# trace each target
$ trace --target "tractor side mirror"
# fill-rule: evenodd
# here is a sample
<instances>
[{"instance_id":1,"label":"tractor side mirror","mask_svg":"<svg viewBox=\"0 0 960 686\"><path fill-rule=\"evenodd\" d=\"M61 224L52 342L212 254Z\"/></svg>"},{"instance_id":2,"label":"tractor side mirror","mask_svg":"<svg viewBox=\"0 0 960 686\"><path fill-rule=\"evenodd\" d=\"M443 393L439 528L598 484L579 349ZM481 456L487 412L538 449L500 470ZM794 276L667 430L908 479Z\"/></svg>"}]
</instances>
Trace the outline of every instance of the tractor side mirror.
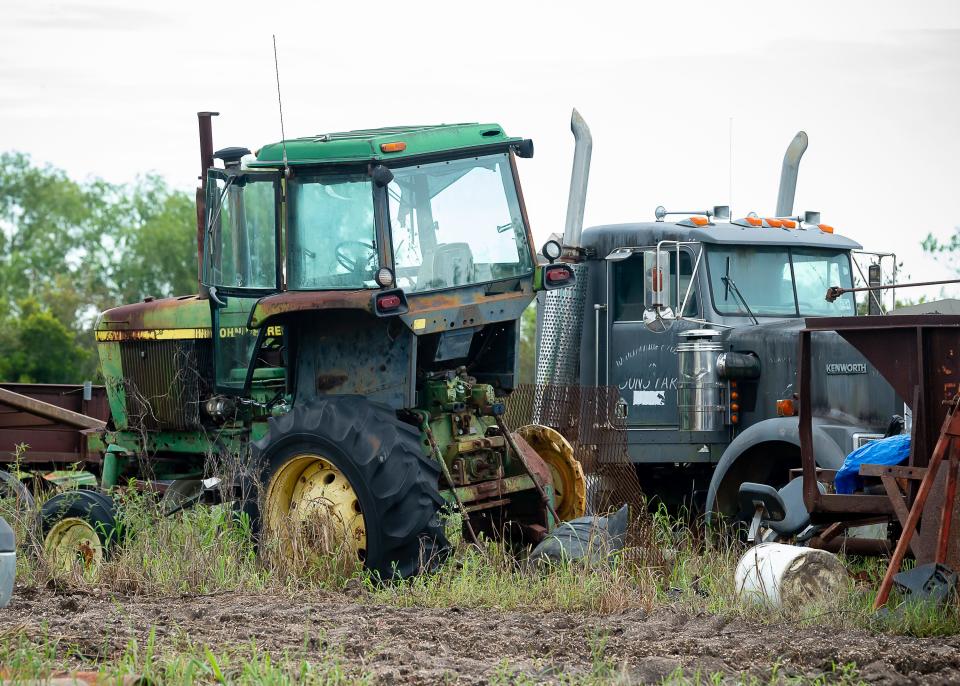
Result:
<instances>
[{"instance_id":1,"label":"tractor side mirror","mask_svg":"<svg viewBox=\"0 0 960 686\"><path fill-rule=\"evenodd\" d=\"M386 187L393 181L394 175L390 169L383 165L375 165L370 171L370 175L375 184L379 187Z\"/></svg>"},{"instance_id":2,"label":"tractor side mirror","mask_svg":"<svg viewBox=\"0 0 960 686\"><path fill-rule=\"evenodd\" d=\"M534 145L532 139L524 139L515 146L517 156L521 158L532 158L534 155Z\"/></svg>"}]
</instances>

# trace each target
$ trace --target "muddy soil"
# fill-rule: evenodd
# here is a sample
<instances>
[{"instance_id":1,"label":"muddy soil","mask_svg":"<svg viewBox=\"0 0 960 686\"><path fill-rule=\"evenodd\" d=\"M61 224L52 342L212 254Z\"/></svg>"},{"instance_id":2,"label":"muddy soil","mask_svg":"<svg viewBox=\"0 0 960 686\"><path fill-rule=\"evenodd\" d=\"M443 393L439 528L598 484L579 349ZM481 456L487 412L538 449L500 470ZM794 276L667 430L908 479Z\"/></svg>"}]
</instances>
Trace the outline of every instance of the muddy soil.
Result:
<instances>
[{"instance_id":1,"label":"muddy soil","mask_svg":"<svg viewBox=\"0 0 960 686\"><path fill-rule=\"evenodd\" d=\"M185 637L220 650L255 640L262 649L278 654L284 651L318 661L336 650L345 664L374 676L377 683L427 684L440 683L483 684L508 669L548 683L562 675L590 674L602 645L602 659L622 673L621 683L655 683L681 667L686 674L723 672L733 678L751 674L766 681L775 667L782 676L815 676L832 671L834 664L856 663L863 681L886 684L915 683L960 684L960 637L919 639L787 624L769 626L664 608L650 614L637 610L604 616L551 612L400 608L378 605L337 593L299 597L232 594L167 598L123 597L19 588L9 608L0 611L0 636L22 630L39 639L45 634L80 647L82 657L72 658L74 668L91 667L121 655L132 637L144 642L154 626L159 644L175 645Z\"/></svg>"}]
</instances>

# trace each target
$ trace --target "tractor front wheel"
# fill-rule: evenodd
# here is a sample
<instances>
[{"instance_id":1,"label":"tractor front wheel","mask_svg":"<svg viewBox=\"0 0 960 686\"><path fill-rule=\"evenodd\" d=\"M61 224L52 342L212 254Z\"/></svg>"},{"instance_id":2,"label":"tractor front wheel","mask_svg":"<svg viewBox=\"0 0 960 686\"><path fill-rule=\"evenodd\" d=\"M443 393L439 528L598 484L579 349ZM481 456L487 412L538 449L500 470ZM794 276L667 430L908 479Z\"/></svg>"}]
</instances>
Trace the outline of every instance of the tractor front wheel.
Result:
<instances>
[{"instance_id":1,"label":"tractor front wheel","mask_svg":"<svg viewBox=\"0 0 960 686\"><path fill-rule=\"evenodd\" d=\"M448 547L438 513L444 502L438 492L439 466L424 454L417 429L397 419L394 411L358 396L331 396L297 404L287 415L271 419L268 434L255 444L255 456L262 467L261 496L251 520L259 535L261 549L274 543L280 555L297 556L297 546L309 545L315 554L337 554L352 558L382 578L403 578L435 566L444 556Z\"/></svg>"},{"instance_id":2,"label":"tractor front wheel","mask_svg":"<svg viewBox=\"0 0 960 686\"><path fill-rule=\"evenodd\" d=\"M84 573L96 572L102 564L107 554L109 546L115 541L118 532L114 505L109 497L97 491L82 489L60 493L45 501L40 514L43 539L43 556L52 571L67 575L77 566Z\"/></svg>"}]
</instances>

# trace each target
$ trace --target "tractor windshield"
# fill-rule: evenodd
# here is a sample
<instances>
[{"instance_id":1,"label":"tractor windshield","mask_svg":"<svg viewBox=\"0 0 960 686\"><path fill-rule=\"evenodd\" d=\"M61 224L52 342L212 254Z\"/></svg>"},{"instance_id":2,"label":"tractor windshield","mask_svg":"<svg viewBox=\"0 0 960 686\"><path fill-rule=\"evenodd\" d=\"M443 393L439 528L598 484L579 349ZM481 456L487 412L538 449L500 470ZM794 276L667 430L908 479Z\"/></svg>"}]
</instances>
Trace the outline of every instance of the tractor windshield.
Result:
<instances>
[{"instance_id":1,"label":"tractor windshield","mask_svg":"<svg viewBox=\"0 0 960 686\"><path fill-rule=\"evenodd\" d=\"M714 308L721 314L749 316L749 311L758 316L784 317L795 316L847 316L856 314L853 294L847 293L831 303L824 299L829 286L853 287L849 252L811 248L800 248L710 245L708 249L707 257Z\"/></svg>"},{"instance_id":2,"label":"tractor windshield","mask_svg":"<svg viewBox=\"0 0 960 686\"><path fill-rule=\"evenodd\" d=\"M390 222L398 286L409 292L442 289L526 275L533 269L532 258L508 154L495 154L481 157L433 163L394 169L394 180L389 184Z\"/></svg>"},{"instance_id":3,"label":"tractor windshield","mask_svg":"<svg viewBox=\"0 0 960 686\"><path fill-rule=\"evenodd\" d=\"M321 175L298 175L289 182L288 197L288 288L296 290L329 289L357 289L377 286L373 279L378 268L372 182L367 174L325 174Z\"/></svg>"}]
</instances>

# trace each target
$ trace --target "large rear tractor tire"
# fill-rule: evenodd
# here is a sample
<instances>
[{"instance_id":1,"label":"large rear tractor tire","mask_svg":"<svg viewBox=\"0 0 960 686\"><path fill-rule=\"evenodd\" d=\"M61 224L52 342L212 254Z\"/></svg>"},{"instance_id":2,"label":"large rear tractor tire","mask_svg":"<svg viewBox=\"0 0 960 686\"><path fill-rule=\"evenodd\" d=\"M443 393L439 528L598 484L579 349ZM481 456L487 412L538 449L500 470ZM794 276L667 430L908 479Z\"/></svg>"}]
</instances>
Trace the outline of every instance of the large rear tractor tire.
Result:
<instances>
[{"instance_id":1,"label":"large rear tractor tire","mask_svg":"<svg viewBox=\"0 0 960 686\"><path fill-rule=\"evenodd\" d=\"M438 491L440 467L421 451L419 431L397 419L395 411L359 396L331 396L297 404L289 414L270 420L268 435L254 445L254 457L262 470L261 493L255 509L247 508L262 548L274 542L280 554L294 555L293 545L306 539L320 554L335 553L354 557L382 579L404 578L438 565L448 550L438 512L445 503Z\"/></svg>"},{"instance_id":2,"label":"large rear tractor tire","mask_svg":"<svg viewBox=\"0 0 960 686\"><path fill-rule=\"evenodd\" d=\"M530 446L536 451L549 467L554 485L555 508L558 516L565 522L585 516L586 511L586 479L581 465L575 457L572 446L558 431L545 426L533 424L520 427L517 431Z\"/></svg>"},{"instance_id":3,"label":"large rear tractor tire","mask_svg":"<svg viewBox=\"0 0 960 686\"><path fill-rule=\"evenodd\" d=\"M40 513L43 542L43 556L51 570L64 574L70 573L77 566L82 573L95 573L102 565L108 554L110 546L116 541L119 533L113 501L109 496L94 490L80 489L57 494L45 502Z\"/></svg>"}]
</instances>

